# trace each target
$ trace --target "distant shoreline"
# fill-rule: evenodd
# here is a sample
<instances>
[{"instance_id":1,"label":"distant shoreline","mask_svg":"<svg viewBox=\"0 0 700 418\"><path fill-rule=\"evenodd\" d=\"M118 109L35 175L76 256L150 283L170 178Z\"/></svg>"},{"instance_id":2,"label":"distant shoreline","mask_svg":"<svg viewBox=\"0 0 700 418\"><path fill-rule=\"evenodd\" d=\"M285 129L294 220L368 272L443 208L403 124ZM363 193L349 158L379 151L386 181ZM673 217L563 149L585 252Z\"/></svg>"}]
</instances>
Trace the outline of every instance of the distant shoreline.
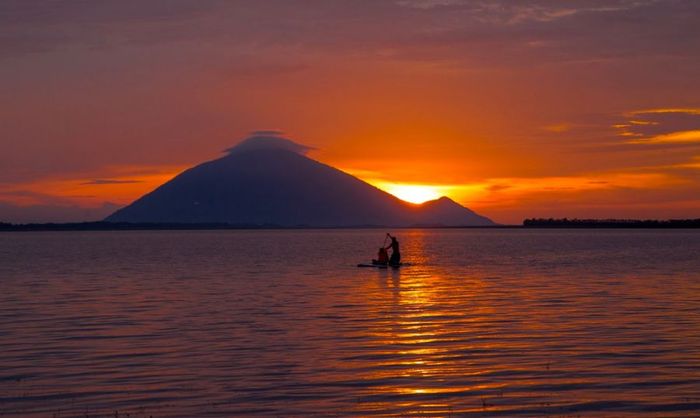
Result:
<instances>
[{"instance_id":1,"label":"distant shoreline","mask_svg":"<svg viewBox=\"0 0 700 418\"><path fill-rule=\"evenodd\" d=\"M176 223L128 223L104 222L50 223L36 223L22 224L0 223L0 232L65 231L164 231L173 230L177 231L198 230L295 230L360 229L693 229L700 228L700 219L662 220L620 220L610 219L606 220L592 219L544 219L535 218L524 220L522 225L463 226L418 225L412 226L383 226L377 225L355 226L332 226L327 227L311 226L249 225L243 225L216 223L194 223L190 224Z\"/></svg>"},{"instance_id":2,"label":"distant shoreline","mask_svg":"<svg viewBox=\"0 0 700 418\"><path fill-rule=\"evenodd\" d=\"M105 222L79 222L77 223L38 223L22 224L0 223L0 232L45 231L131 231L204 230L297 230L358 229L463 229L484 228L489 229L524 228L520 225L465 226L416 225L412 226L361 225L357 226L284 226L271 224L267 225L245 225L214 223L139 223Z\"/></svg>"}]
</instances>

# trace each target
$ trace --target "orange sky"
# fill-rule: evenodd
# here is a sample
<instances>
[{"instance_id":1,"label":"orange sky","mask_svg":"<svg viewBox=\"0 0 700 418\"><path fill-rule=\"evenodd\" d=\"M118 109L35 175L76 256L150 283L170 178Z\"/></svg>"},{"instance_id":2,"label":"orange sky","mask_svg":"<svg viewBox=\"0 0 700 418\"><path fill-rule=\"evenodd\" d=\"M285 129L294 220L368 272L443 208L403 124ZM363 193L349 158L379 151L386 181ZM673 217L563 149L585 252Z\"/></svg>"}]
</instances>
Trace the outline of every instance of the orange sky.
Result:
<instances>
[{"instance_id":1,"label":"orange sky","mask_svg":"<svg viewBox=\"0 0 700 418\"><path fill-rule=\"evenodd\" d=\"M185 168L215 157L256 129L280 129L291 139L316 148L309 156L352 173L382 188L424 184L499 222L518 223L525 217L700 217L700 53L700 4L692 1L571 1L476 2L423 0L356 2L259 2L159 1L114 0L89 4L34 4L11 2L0 4L0 21L6 34L0 54L0 90L6 98L0 105L0 221L94 220L150 190Z\"/></svg>"}]
</instances>

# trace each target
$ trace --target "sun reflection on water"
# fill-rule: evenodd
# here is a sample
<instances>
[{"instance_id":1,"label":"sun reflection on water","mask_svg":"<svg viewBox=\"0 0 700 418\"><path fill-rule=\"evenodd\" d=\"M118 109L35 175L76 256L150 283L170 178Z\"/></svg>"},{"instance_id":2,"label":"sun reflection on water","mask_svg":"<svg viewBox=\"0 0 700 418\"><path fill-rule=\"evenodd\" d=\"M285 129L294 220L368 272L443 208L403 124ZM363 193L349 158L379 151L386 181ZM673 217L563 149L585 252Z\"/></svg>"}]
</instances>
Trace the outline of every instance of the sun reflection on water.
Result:
<instances>
[{"instance_id":1,"label":"sun reflection on water","mask_svg":"<svg viewBox=\"0 0 700 418\"><path fill-rule=\"evenodd\" d=\"M622 232L405 230L397 231L408 266L397 269L356 269L345 256L318 257L319 249L362 247L377 240L374 231L254 231L8 235L1 244L3 279L0 356L6 378L0 378L1 412L16 416L77 416L90 407L91 416L107 416L124 407L135 416L248 416L257 412L272 416L323 416L332 414L358 416L571 416L585 410L596 416L698 416L698 297L700 291L699 236L688 232ZM86 271L82 259L94 260Z\"/></svg>"},{"instance_id":2,"label":"sun reflection on water","mask_svg":"<svg viewBox=\"0 0 700 418\"><path fill-rule=\"evenodd\" d=\"M406 258L412 263L411 267L378 275L378 287L390 293L390 305L376 308L384 311L383 326L373 330L372 337L380 340L388 360L377 361L367 379L380 382L388 380L393 384L382 384L372 387L368 395L378 399L390 399L421 413L428 411L432 414L456 413L449 403L437 402L436 397L447 397L460 396L475 391L495 390L499 384L488 384L470 380L483 374L487 370L468 361L468 353L475 345L468 337L478 319L488 308L473 306L470 312L463 312L463 297L455 298L440 276L433 273L428 264L429 255L426 246L425 231L412 231L407 233L405 241L411 243L405 249ZM470 280L471 287L459 291L479 293L478 281ZM456 377L470 384L445 384L448 380Z\"/></svg>"}]
</instances>

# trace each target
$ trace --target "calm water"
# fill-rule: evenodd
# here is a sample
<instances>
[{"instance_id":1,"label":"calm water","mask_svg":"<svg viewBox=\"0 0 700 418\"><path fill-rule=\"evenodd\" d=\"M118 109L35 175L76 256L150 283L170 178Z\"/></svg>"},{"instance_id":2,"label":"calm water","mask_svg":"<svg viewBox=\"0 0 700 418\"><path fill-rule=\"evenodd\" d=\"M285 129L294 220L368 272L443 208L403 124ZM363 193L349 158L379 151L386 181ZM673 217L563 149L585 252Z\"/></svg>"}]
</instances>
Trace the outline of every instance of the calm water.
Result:
<instances>
[{"instance_id":1,"label":"calm water","mask_svg":"<svg viewBox=\"0 0 700 418\"><path fill-rule=\"evenodd\" d=\"M0 233L0 416L125 416L135 417L264 415L277 416L341 415L464 416L700 416L700 231L398 230L405 261L414 264L399 271L355 268L373 256L383 239L383 231L255 231Z\"/></svg>"}]
</instances>

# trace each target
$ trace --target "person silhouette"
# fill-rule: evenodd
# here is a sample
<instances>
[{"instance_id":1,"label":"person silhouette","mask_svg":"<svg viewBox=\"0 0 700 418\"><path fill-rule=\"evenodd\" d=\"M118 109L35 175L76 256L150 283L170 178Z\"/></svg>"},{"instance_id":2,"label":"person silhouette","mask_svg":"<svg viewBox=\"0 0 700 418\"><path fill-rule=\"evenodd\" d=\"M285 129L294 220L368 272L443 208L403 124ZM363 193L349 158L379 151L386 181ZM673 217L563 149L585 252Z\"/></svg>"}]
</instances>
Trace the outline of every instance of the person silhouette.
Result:
<instances>
[{"instance_id":1,"label":"person silhouette","mask_svg":"<svg viewBox=\"0 0 700 418\"><path fill-rule=\"evenodd\" d=\"M391 256L389 260L389 265L394 266L399 266L401 262L401 257L400 253L399 242L397 238L387 233L387 237L391 238L391 243L386 248L387 250L390 249L392 250Z\"/></svg>"},{"instance_id":2,"label":"person silhouette","mask_svg":"<svg viewBox=\"0 0 700 418\"><path fill-rule=\"evenodd\" d=\"M379 265L387 265L389 261L389 257L386 248L382 247L378 249L378 253L377 258L372 260L372 264Z\"/></svg>"}]
</instances>

